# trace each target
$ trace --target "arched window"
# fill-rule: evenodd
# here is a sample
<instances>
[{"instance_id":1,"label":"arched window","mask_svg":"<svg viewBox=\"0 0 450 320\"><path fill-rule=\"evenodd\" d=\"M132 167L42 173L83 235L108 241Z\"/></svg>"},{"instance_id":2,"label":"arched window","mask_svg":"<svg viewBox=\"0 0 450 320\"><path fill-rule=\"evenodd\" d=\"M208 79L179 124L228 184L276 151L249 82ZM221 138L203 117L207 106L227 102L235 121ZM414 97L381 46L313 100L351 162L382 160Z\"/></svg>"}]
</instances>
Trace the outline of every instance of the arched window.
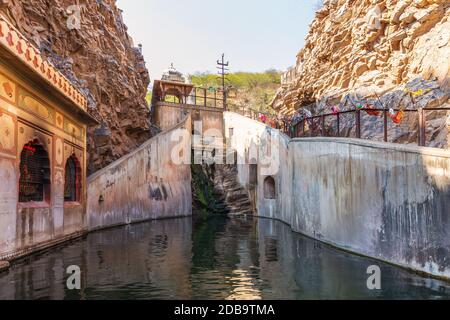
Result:
<instances>
[{"instance_id":1,"label":"arched window","mask_svg":"<svg viewBox=\"0 0 450 320\"><path fill-rule=\"evenodd\" d=\"M37 139L26 144L23 148L20 159L19 199L19 202L23 203L32 202L38 202L49 201L50 197L50 163L48 155L46 151L41 144L40 145Z\"/></svg>"},{"instance_id":2,"label":"arched window","mask_svg":"<svg viewBox=\"0 0 450 320\"><path fill-rule=\"evenodd\" d=\"M269 176L270 177L266 177L264 181L264 198L267 199L276 199L275 186L275 181L273 177Z\"/></svg>"},{"instance_id":3,"label":"arched window","mask_svg":"<svg viewBox=\"0 0 450 320\"><path fill-rule=\"evenodd\" d=\"M64 198L65 202L79 202L81 199L81 190L82 185L81 184L82 180L81 169L79 162L75 155L68 158L65 168L65 177Z\"/></svg>"}]
</instances>

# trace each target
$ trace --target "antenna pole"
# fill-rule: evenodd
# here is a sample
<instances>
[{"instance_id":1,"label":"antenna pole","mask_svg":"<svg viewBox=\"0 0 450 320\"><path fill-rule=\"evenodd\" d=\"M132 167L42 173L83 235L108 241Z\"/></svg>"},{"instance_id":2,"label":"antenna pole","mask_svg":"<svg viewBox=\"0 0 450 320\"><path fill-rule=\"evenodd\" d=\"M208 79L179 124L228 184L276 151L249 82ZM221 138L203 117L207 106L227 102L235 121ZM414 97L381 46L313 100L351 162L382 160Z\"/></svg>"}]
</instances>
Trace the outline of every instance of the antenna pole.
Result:
<instances>
[{"instance_id":1,"label":"antenna pole","mask_svg":"<svg viewBox=\"0 0 450 320\"><path fill-rule=\"evenodd\" d=\"M222 53L221 60L217 60L218 70L219 68L219 75L221 76L223 95L223 99L224 109L227 109L227 90L225 85L226 75L227 75L226 71L228 70L225 68L229 66L229 61L225 62L225 55L223 54Z\"/></svg>"}]
</instances>

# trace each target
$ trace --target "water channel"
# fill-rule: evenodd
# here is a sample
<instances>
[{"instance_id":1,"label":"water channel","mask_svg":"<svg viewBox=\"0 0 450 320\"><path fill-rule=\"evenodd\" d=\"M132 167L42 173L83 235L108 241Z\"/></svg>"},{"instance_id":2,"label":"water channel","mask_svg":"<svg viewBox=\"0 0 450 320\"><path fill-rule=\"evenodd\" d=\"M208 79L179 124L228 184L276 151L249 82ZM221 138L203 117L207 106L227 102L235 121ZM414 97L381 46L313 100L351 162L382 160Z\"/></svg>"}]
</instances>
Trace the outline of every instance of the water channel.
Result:
<instances>
[{"instance_id":1,"label":"water channel","mask_svg":"<svg viewBox=\"0 0 450 320\"><path fill-rule=\"evenodd\" d=\"M450 283L423 277L397 267L341 251L293 232L289 227L281 222L254 218L231 218L218 217L199 222L189 218L155 221L115 228L92 233L83 238L15 262L9 271L0 274L0 299L446 299L450 298ZM367 285L367 267L377 264L381 269L381 290L368 290ZM68 290L66 268L73 265L79 266L81 270L81 290Z\"/></svg>"}]
</instances>

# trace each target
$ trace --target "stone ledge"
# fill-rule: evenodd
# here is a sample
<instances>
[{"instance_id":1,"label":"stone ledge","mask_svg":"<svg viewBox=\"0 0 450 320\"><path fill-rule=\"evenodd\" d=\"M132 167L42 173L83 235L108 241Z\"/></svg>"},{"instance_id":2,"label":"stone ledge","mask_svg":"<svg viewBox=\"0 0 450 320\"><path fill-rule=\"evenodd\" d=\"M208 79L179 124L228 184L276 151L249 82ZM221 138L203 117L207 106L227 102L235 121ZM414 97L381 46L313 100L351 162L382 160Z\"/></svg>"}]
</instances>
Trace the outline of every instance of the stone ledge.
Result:
<instances>
[{"instance_id":1,"label":"stone ledge","mask_svg":"<svg viewBox=\"0 0 450 320\"><path fill-rule=\"evenodd\" d=\"M364 139L351 138L339 137L305 137L303 138L294 138L290 140L290 143L306 142L323 143L325 142L351 145L355 145L364 147L368 147L391 150L392 151L397 151L417 154L420 155L433 156L446 158L450 158L450 150L437 148L425 147L387 142L376 141Z\"/></svg>"},{"instance_id":2,"label":"stone ledge","mask_svg":"<svg viewBox=\"0 0 450 320\"><path fill-rule=\"evenodd\" d=\"M38 252L44 251L51 248L59 245L79 238L87 234L87 230L83 230L75 232L71 234L63 236L36 244L20 249L9 252L0 252L0 263L7 261L1 261L1 259L8 259L9 261L13 261Z\"/></svg>"},{"instance_id":3,"label":"stone ledge","mask_svg":"<svg viewBox=\"0 0 450 320\"><path fill-rule=\"evenodd\" d=\"M9 269L10 265L8 261L0 261L0 272L4 271Z\"/></svg>"}]
</instances>

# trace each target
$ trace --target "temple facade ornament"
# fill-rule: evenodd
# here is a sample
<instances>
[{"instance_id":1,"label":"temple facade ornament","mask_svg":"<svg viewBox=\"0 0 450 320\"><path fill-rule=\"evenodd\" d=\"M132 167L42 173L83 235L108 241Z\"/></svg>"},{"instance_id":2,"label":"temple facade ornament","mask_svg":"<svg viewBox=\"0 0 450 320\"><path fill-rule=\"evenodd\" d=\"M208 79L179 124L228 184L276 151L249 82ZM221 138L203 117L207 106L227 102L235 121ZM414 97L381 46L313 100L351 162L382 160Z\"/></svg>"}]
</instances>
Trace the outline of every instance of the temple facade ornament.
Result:
<instances>
[{"instance_id":1,"label":"temple facade ornament","mask_svg":"<svg viewBox=\"0 0 450 320\"><path fill-rule=\"evenodd\" d=\"M164 101L167 97L172 96L175 102L185 104L194 103L189 99L195 87L190 83L189 78L184 75L181 72L174 68L173 62L170 67L164 71L161 77L161 80L156 80L153 87L153 98L159 101Z\"/></svg>"},{"instance_id":2,"label":"temple facade ornament","mask_svg":"<svg viewBox=\"0 0 450 320\"><path fill-rule=\"evenodd\" d=\"M0 14L0 47L6 50L28 66L31 70L37 74L45 81L53 86L58 91L73 102L77 106L83 110L87 110L87 99L67 78L48 61L44 59L40 51L29 42L4 16Z\"/></svg>"},{"instance_id":3,"label":"temple facade ornament","mask_svg":"<svg viewBox=\"0 0 450 320\"><path fill-rule=\"evenodd\" d=\"M178 82L182 83L186 83L186 77L180 72L174 68L173 63L171 63L171 66L163 72L163 74L161 80L165 81Z\"/></svg>"},{"instance_id":4,"label":"temple facade ornament","mask_svg":"<svg viewBox=\"0 0 450 320\"><path fill-rule=\"evenodd\" d=\"M86 99L79 90L50 63L43 58L39 51L0 14L0 182L0 261L21 256L48 243L56 243L83 232L85 228L86 204L86 134L88 125L97 123L86 111L87 105ZM69 160L77 165L67 166ZM68 192L72 197L66 197Z\"/></svg>"}]
</instances>

